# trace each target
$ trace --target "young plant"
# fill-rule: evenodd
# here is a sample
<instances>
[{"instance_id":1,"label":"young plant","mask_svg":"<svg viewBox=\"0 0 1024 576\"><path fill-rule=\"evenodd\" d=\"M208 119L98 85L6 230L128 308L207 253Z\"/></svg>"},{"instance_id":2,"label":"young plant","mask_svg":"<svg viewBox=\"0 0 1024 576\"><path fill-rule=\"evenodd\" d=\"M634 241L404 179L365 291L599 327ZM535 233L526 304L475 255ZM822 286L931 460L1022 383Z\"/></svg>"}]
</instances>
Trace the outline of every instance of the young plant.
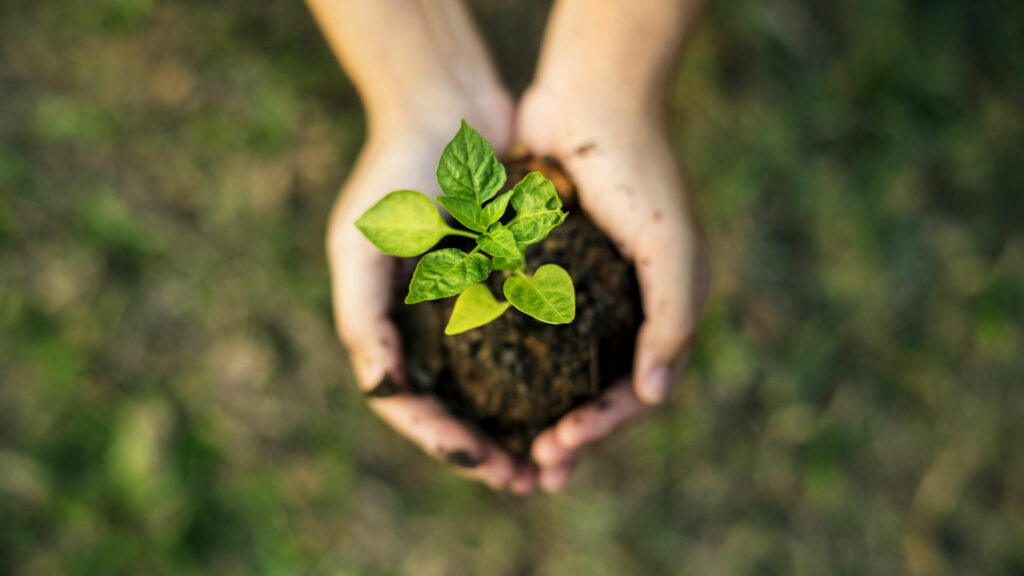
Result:
<instances>
[{"instance_id":1,"label":"young plant","mask_svg":"<svg viewBox=\"0 0 1024 576\"><path fill-rule=\"evenodd\" d=\"M417 191L405 190L391 192L363 214L355 224L368 240L385 253L402 257L417 256L431 249L445 236L453 235L475 239L476 245L469 253L452 247L428 252L419 262L412 277L405 303L410 304L459 295L445 330L451 336L486 324L501 316L510 305L540 321L552 324L570 323L575 317L575 291L569 273L555 264L542 265L531 277L524 272L524 248L545 239L552 229L562 224L567 215L552 183L537 172L530 173L510 191L496 197L506 181L506 172L489 143L463 120L459 131L442 153L436 174L443 195L435 199L465 230L453 228L446 223L429 197ZM513 272L502 285L506 302L499 302L484 283L493 269ZM516 214L505 223L501 222L510 203Z\"/></svg>"}]
</instances>

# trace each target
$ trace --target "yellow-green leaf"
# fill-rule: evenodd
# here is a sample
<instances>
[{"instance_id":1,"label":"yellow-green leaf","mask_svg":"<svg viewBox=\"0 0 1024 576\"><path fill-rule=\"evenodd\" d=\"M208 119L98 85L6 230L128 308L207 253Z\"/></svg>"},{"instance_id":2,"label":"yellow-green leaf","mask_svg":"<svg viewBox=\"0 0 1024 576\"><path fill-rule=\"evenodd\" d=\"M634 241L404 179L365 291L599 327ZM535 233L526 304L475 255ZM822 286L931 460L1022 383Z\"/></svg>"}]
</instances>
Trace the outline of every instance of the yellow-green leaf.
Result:
<instances>
[{"instance_id":1,"label":"yellow-green leaf","mask_svg":"<svg viewBox=\"0 0 1024 576\"><path fill-rule=\"evenodd\" d=\"M356 226L370 242L383 252L396 256L407 257L419 255L432 247L451 230L440 215L434 203L425 195L419 192L408 190L391 192L368 210L355 222Z\"/></svg>"},{"instance_id":2,"label":"yellow-green leaf","mask_svg":"<svg viewBox=\"0 0 1024 576\"><path fill-rule=\"evenodd\" d=\"M500 317L510 305L508 302L498 302L487 286L482 283L478 283L471 286L461 293L457 299L451 316L445 329L445 334L452 335L467 331L484 325Z\"/></svg>"},{"instance_id":3,"label":"yellow-green leaf","mask_svg":"<svg viewBox=\"0 0 1024 576\"><path fill-rule=\"evenodd\" d=\"M525 245L534 244L546 238L551 230L563 222L567 214L561 211L562 204L553 184L538 172L532 172L513 188L511 202L517 214L508 227L515 237L518 243Z\"/></svg>"},{"instance_id":4,"label":"yellow-green leaf","mask_svg":"<svg viewBox=\"0 0 1024 576\"><path fill-rule=\"evenodd\" d=\"M452 296L459 293L468 287L487 278L491 270L491 261L485 256L478 253L466 253L457 249L449 248L435 251L428 254L421 259L414 272L405 303L410 304Z\"/></svg>"},{"instance_id":5,"label":"yellow-green leaf","mask_svg":"<svg viewBox=\"0 0 1024 576\"><path fill-rule=\"evenodd\" d=\"M528 174L513 188L512 204L517 213L531 213L546 210L556 210L562 207L561 201L557 194L554 184L540 173L535 171Z\"/></svg>"},{"instance_id":6,"label":"yellow-green leaf","mask_svg":"<svg viewBox=\"0 0 1024 576\"><path fill-rule=\"evenodd\" d=\"M483 210L482 221L486 228L499 221L505 213L510 200L513 194L511 190L497 197L485 206Z\"/></svg>"},{"instance_id":7,"label":"yellow-green leaf","mask_svg":"<svg viewBox=\"0 0 1024 576\"><path fill-rule=\"evenodd\" d=\"M554 324L571 323L575 315L575 291L571 278L565 270L555 264L547 264L539 268L531 278L520 274L509 277L503 285L503 293L510 303L519 310L543 322Z\"/></svg>"},{"instance_id":8,"label":"yellow-green leaf","mask_svg":"<svg viewBox=\"0 0 1024 576\"><path fill-rule=\"evenodd\" d=\"M480 206L498 192L505 183L507 175L504 167L498 160L490 144L463 120L457 134L443 150L436 173L438 184L446 196L455 197L471 201Z\"/></svg>"},{"instance_id":9,"label":"yellow-green leaf","mask_svg":"<svg viewBox=\"0 0 1024 576\"><path fill-rule=\"evenodd\" d=\"M482 223L482 210L475 202L455 197L439 196L436 201L459 222L467 228L476 232L484 232L489 224Z\"/></svg>"},{"instance_id":10,"label":"yellow-green leaf","mask_svg":"<svg viewBox=\"0 0 1024 576\"><path fill-rule=\"evenodd\" d=\"M496 223L491 227L489 231L476 238L476 242L480 248L493 256L513 260L519 260L523 258L522 253L519 248L515 236L506 228L500 223Z\"/></svg>"},{"instance_id":11,"label":"yellow-green leaf","mask_svg":"<svg viewBox=\"0 0 1024 576\"><path fill-rule=\"evenodd\" d=\"M492 260L492 266L494 270L514 271L523 267L523 259L511 259L495 256Z\"/></svg>"}]
</instances>

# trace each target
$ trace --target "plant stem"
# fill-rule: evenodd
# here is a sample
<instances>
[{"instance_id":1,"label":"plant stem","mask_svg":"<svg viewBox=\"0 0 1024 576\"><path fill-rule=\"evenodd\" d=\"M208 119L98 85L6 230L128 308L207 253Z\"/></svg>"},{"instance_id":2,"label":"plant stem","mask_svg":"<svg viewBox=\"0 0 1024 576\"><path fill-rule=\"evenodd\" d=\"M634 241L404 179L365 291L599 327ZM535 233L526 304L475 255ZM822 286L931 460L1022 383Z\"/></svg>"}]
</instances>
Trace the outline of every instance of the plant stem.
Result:
<instances>
[{"instance_id":1,"label":"plant stem","mask_svg":"<svg viewBox=\"0 0 1024 576\"><path fill-rule=\"evenodd\" d=\"M454 228L448 227L448 235L453 235L476 239L480 235L467 231L459 230Z\"/></svg>"}]
</instances>

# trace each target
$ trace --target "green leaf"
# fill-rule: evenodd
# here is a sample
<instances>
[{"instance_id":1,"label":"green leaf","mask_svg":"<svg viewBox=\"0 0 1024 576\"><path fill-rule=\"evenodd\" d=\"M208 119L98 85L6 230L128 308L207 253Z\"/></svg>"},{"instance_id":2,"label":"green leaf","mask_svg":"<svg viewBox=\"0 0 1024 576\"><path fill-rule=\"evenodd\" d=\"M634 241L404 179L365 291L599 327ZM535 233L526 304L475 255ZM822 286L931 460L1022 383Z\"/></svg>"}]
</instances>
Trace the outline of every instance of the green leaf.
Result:
<instances>
[{"instance_id":1,"label":"green leaf","mask_svg":"<svg viewBox=\"0 0 1024 576\"><path fill-rule=\"evenodd\" d=\"M503 285L504 294L511 304L521 311L543 322L554 324L563 324L571 322L575 315L575 290L569 274L558 265L549 264L539 267L532 278L519 274L508 278Z\"/></svg>"},{"instance_id":2,"label":"green leaf","mask_svg":"<svg viewBox=\"0 0 1024 576\"><path fill-rule=\"evenodd\" d=\"M512 260L520 260L524 257L518 246L515 236L506 228L501 223L497 223L492 226L488 232L476 238L476 242L480 248L493 256L500 257Z\"/></svg>"},{"instance_id":3,"label":"green leaf","mask_svg":"<svg viewBox=\"0 0 1024 576\"><path fill-rule=\"evenodd\" d=\"M520 244L529 245L542 241L552 229L563 223L567 214L561 211L562 204L553 184L538 172L532 172L513 188L511 203L518 214L508 227Z\"/></svg>"},{"instance_id":4,"label":"green leaf","mask_svg":"<svg viewBox=\"0 0 1024 576\"><path fill-rule=\"evenodd\" d=\"M498 302L486 285L479 283L471 286L461 293L455 303L452 314L445 329L445 334L452 335L467 331L486 324L500 317L510 305L508 302Z\"/></svg>"},{"instance_id":5,"label":"green leaf","mask_svg":"<svg viewBox=\"0 0 1024 576\"><path fill-rule=\"evenodd\" d=\"M511 190L497 197L483 208L482 222L486 228L499 221L505 213L509 202L513 194Z\"/></svg>"},{"instance_id":6,"label":"green leaf","mask_svg":"<svg viewBox=\"0 0 1024 576\"><path fill-rule=\"evenodd\" d=\"M458 249L448 248L429 253L420 260L414 272L405 304L410 304L452 296L472 285L486 279L491 270L491 261L485 256L478 253L466 253Z\"/></svg>"},{"instance_id":7,"label":"green leaf","mask_svg":"<svg viewBox=\"0 0 1024 576\"><path fill-rule=\"evenodd\" d=\"M492 261L492 266L494 270L514 271L523 267L523 259L511 259L495 256Z\"/></svg>"},{"instance_id":8,"label":"green leaf","mask_svg":"<svg viewBox=\"0 0 1024 576\"><path fill-rule=\"evenodd\" d=\"M501 189L506 180L505 167L498 161L490 144L463 120L457 134L442 152L436 173L437 181L445 195L465 199L481 206Z\"/></svg>"},{"instance_id":9,"label":"green leaf","mask_svg":"<svg viewBox=\"0 0 1024 576\"><path fill-rule=\"evenodd\" d=\"M408 190L391 192L368 210L355 222L356 226L370 242L383 252L396 256L407 257L419 255L432 247L451 231L440 215L433 202L422 193Z\"/></svg>"},{"instance_id":10,"label":"green leaf","mask_svg":"<svg viewBox=\"0 0 1024 576\"><path fill-rule=\"evenodd\" d=\"M549 211L523 217L510 225L508 229L512 232L519 244L526 245L535 244L545 239L552 229L562 224L567 214L559 211Z\"/></svg>"},{"instance_id":11,"label":"green leaf","mask_svg":"<svg viewBox=\"0 0 1024 576\"><path fill-rule=\"evenodd\" d=\"M476 232L484 232L490 224L481 223L483 210L475 203L461 198L441 196L437 198L437 202L459 222L467 228Z\"/></svg>"},{"instance_id":12,"label":"green leaf","mask_svg":"<svg viewBox=\"0 0 1024 576\"><path fill-rule=\"evenodd\" d=\"M562 205L561 201L552 182L544 177L541 173L535 171L526 175L513 189L512 205L518 213L531 213L546 210L560 209Z\"/></svg>"}]
</instances>

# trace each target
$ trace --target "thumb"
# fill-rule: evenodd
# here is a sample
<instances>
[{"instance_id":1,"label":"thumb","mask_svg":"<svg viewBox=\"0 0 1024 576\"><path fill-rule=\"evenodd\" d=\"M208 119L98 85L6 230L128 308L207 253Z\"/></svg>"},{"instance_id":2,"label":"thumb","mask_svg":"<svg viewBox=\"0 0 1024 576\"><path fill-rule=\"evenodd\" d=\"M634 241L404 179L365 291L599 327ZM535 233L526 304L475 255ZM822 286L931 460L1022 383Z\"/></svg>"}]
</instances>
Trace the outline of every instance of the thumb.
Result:
<instances>
[{"instance_id":1,"label":"thumb","mask_svg":"<svg viewBox=\"0 0 1024 576\"><path fill-rule=\"evenodd\" d=\"M634 360L633 383L637 397L647 404L657 404L664 401L688 360L701 309L707 294L709 279L708 263L699 239L692 231L678 229L653 229L638 243L636 257L637 267L645 319L639 330Z\"/></svg>"},{"instance_id":2,"label":"thumb","mask_svg":"<svg viewBox=\"0 0 1024 576\"><path fill-rule=\"evenodd\" d=\"M390 320L382 319L364 327L357 336L343 338L360 389L369 396L378 397L391 396L405 388L406 383L404 365L402 358L401 343L397 328Z\"/></svg>"}]
</instances>

